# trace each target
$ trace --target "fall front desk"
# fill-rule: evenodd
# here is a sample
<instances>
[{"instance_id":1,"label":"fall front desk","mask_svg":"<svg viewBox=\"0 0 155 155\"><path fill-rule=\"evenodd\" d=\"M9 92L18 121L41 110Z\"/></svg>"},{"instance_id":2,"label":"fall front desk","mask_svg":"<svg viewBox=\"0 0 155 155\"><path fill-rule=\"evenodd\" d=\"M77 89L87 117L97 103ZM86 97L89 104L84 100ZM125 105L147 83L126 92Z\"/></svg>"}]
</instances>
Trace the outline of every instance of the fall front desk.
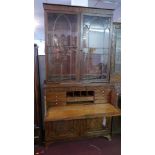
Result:
<instances>
[{"instance_id":1,"label":"fall front desk","mask_svg":"<svg viewBox=\"0 0 155 155\"><path fill-rule=\"evenodd\" d=\"M46 74L46 82L44 86L45 115L44 119L45 137L45 143L47 144L55 141L71 139L75 139L83 137L105 136L110 134L111 132L112 117L120 115L120 111L117 107L117 94L112 83L110 81L112 71L111 68L114 63L112 58L116 55L111 51L112 33L112 22L113 10L107 9L101 9L81 7L49 4L43 3L45 18L45 40Z\"/></svg>"}]
</instances>

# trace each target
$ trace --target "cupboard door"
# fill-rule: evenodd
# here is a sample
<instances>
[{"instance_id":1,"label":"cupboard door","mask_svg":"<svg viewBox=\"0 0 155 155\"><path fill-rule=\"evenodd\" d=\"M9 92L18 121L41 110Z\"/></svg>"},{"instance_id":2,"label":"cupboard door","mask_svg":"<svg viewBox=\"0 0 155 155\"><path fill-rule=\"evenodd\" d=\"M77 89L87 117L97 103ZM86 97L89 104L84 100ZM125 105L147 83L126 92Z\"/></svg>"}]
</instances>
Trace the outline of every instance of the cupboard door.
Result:
<instances>
[{"instance_id":1,"label":"cupboard door","mask_svg":"<svg viewBox=\"0 0 155 155\"><path fill-rule=\"evenodd\" d=\"M92 81L90 80L101 81L107 81L109 76L110 56L110 46L111 26L111 18L109 17L98 16L92 15L83 15L82 18L82 29L81 44L82 48L81 57L81 70L80 68L81 74L81 80L87 80Z\"/></svg>"},{"instance_id":2,"label":"cupboard door","mask_svg":"<svg viewBox=\"0 0 155 155\"><path fill-rule=\"evenodd\" d=\"M47 13L47 19L46 19L48 24L46 33L47 33L46 37L47 36L46 40L47 40L46 48L47 72L47 80L50 81L58 81L75 80L76 78L76 58L77 50L78 24L77 26L78 17L76 14L54 13Z\"/></svg>"}]
</instances>

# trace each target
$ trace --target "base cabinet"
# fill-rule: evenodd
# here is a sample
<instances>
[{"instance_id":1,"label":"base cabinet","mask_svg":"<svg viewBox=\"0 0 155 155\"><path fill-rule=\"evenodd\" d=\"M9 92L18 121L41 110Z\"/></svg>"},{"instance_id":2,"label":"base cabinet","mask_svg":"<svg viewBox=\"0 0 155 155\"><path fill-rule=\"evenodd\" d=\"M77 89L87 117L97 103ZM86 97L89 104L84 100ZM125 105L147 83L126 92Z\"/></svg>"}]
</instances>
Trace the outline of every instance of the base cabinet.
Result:
<instances>
[{"instance_id":1,"label":"base cabinet","mask_svg":"<svg viewBox=\"0 0 155 155\"><path fill-rule=\"evenodd\" d=\"M48 144L57 141L71 140L75 139L79 139L83 137L90 137L105 136L111 133L110 132L111 127L110 125L111 117L107 117L106 120L107 120L106 127L103 126L102 121L103 123L103 118L100 117L98 118L79 119L75 120L67 120L55 121L45 122L45 143Z\"/></svg>"}]
</instances>

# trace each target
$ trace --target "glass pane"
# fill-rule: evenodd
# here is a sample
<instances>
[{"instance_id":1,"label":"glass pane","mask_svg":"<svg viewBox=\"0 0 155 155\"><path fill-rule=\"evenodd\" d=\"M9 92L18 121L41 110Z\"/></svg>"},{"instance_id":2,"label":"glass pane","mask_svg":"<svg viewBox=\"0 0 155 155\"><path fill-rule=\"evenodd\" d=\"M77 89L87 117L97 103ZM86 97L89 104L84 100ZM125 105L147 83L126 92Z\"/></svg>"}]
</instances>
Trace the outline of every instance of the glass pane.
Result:
<instances>
[{"instance_id":1,"label":"glass pane","mask_svg":"<svg viewBox=\"0 0 155 155\"><path fill-rule=\"evenodd\" d=\"M84 15L83 18L83 26L82 45L83 49L82 54L81 75L81 79L86 80L91 80L95 79L96 80L100 80L107 79L108 67L109 48L110 32L110 26L111 18L107 17L94 16Z\"/></svg>"},{"instance_id":2,"label":"glass pane","mask_svg":"<svg viewBox=\"0 0 155 155\"><path fill-rule=\"evenodd\" d=\"M81 78L86 80L101 79L105 79L107 76L107 70L108 52L107 50L91 48L85 48L82 54L81 74Z\"/></svg>"},{"instance_id":3,"label":"glass pane","mask_svg":"<svg viewBox=\"0 0 155 155\"><path fill-rule=\"evenodd\" d=\"M115 30L115 36L116 42L116 46L115 61L115 72L120 72L121 70L121 29L119 25L119 27L117 26Z\"/></svg>"},{"instance_id":4,"label":"glass pane","mask_svg":"<svg viewBox=\"0 0 155 155\"><path fill-rule=\"evenodd\" d=\"M76 53L70 49L70 50L68 49L62 51L62 52L58 49L60 48L53 48L52 51L52 53L48 53L48 64L49 72L48 70L49 74L48 77L50 81L69 80L75 80L75 67Z\"/></svg>"},{"instance_id":5,"label":"glass pane","mask_svg":"<svg viewBox=\"0 0 155 155\"><path fill-rule=\"evenodd\" d=\"M77 15L68 14L50 13L48 15L48 39L47 37L48 45L48 71L49 75L48 76L48 80L52 81L67 80L75 80L75 76L76 66L75 67L76 61L77 39Z\"/></svg>"}]
</instances>

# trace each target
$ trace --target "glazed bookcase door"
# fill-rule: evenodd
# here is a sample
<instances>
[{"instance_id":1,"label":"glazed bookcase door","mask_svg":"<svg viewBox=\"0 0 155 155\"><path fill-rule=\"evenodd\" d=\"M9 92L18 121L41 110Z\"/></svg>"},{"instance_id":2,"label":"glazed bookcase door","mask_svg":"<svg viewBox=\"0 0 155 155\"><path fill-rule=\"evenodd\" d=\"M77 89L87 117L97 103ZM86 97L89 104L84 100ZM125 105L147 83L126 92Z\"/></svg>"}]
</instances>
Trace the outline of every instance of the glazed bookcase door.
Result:
<instances>
[{"instance_id":1,"label":"glazed bookcase door","mask_svg":"<svg viewBox=\"0 0 155 155\"><path fill-rule=\"evenodd\" d=\"M110 17L106 17L93 15L86 15L86 14L82 16L81 41L82 50L81 51L81 66L80 70L81 76L80 74L80 79L86 81L97 81L101 82L108 81L109 76L110 48L111 27L111 19Z\"/></svg>"},{"instance_id":2,"label":"glazed bookcase door","mask_svg":"<svg viewBox=\"0 0 155 155\"><path fill-rule=\"evenodd\" d=\"M78 18L76 14L58 13L49 13L51 12L47 13L47 26L46 36L47 36L46 40L47 40L46 48L47 74L47 80L50 81L69 81L76 80L76 64L77 44L77 40L78 34L77 27L77 22Z\"/></svg>"},{"instance_id":3,"label":"glazed bookcase door","mask_svg":"<svg viewBox=\"0 0 155 155\"><path fill-rule=\"evenodd\" d=\"M114 69L115 73L120 73L121 71L121 24L117 23L118 24L114 24L114 35L115 39L114 37L115 41L115 71Z\"/></svg>"},{"instance_id":4,"label":"glazed bookcase door","mask_svg":"<svg viewBox=\"0 0 155 155\"><path fill-rule=\"evenodd\" d=\"M111 69L110 82L116 85L118 85L119 89L119 93L120 91L121 75L121 23L113 23L113 27L112 42L111 63Z\"/></svg>"}]
</instances>

